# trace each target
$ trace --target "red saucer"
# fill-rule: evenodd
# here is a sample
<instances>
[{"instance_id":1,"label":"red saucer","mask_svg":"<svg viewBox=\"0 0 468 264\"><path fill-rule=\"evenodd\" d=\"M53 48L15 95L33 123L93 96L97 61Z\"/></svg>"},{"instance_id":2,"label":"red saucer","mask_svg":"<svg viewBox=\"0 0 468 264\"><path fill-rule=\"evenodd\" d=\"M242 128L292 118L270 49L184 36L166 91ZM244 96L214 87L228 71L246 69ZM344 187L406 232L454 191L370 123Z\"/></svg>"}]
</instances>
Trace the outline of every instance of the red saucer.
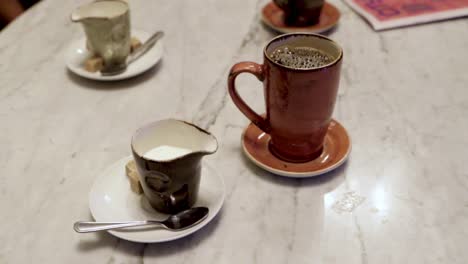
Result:
<instances>
[{"instance_id":1,"label":"red saucer","mask_svg":"<svg viewBox=\"0 0 468 264\"><path fill-rule=\"evenodd\" d=\"M333 27L338 23L340 17L340 13L338 9L333 5L327 2L323 6L319 20L319 23L309 26L303 27L299 27L289 26L285 24L284 19L284 11L272 2L263 7L262 14L262 21L267 25L273 29L281 33L305 32L312 33L321 33L327 31Z\"/></svg>"},{"instance_id":2,"label":"red saucer","mask_svg":"<svg viewBox=\"0 0 468 264\"><path fill-rule=\"evenodd\" d=\"M321 156L311 161L302 163L291 163L280 159L271 153L268 146L270 138L271 137L252 123L246 128L242 136L241 142L246 156L253 162L260 167L275 174L288 177L302 178L316 176L330 171L338 167L346 161L351 149L351 141L345 128L335 120L332 120L329 126Z\"/></svg>"}]
</instances>

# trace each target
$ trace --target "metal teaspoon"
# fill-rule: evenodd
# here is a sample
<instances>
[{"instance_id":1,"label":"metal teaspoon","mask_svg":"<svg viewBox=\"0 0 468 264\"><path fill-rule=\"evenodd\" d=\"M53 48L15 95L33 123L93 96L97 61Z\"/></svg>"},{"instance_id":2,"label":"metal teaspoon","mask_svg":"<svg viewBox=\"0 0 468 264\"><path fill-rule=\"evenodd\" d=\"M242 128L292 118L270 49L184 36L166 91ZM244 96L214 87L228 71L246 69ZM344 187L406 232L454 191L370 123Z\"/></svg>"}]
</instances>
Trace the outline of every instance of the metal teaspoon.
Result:
<instances>
[{"instance_id":1,"label":"metal teaspoon","mask_svg":"<svg viewBox=\"0 0 468 264\"><path fill-rule=\"evenodd\" d=\"M91 222L79 221L74 224L74 230L79 233L85 233L92 232L115 229L140 226L151 225L159 226L169 230L177 231L189 228L199 223L207 217L209 212L209 209L205 207L195 207L170 216L166 220L162 221L149 220L139 221L115 222Z\"/></svg>"},{"instance_id":2,"label":"metal teaspoon","mask_svg":"<svg viewBox=\"0 0 468 264\"><path fill-rule=\"evenodd\" d=\"M164 36L164 32L163 31L159 31L155 33L152 36L133 52L127 57L126 62L124 66L119 68L114 68L108 71L101 71L102 76L110 76L119 74L125 71L127 66L138 59L148 51L155 45L158 40Z\"/></svg>"}]
</instances>

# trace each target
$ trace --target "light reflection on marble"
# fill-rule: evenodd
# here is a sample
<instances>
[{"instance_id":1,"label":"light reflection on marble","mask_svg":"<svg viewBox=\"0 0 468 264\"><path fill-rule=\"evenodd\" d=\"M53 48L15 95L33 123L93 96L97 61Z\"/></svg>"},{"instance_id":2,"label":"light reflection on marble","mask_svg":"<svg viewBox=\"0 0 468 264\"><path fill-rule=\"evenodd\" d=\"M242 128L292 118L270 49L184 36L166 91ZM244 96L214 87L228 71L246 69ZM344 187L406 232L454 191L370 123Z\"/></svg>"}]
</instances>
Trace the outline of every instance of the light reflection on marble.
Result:
<instances>
[{"instance_id":1,"label":"light reflection on marble","mask_svg":"<svg viewBox=\"0 0 468 264\"><path fill-rule=\"evenodd\" d=\"M132 1L132 26L151 32L157 29L164 29L166 46L162 64L140 77L119 83L99 83L78 78L64 70L64 51L71 40L83 36L82 28L69 22L69 14L82 0L43 1L0 33L0 119L2 126L0 137L0 208L4 214L0 228L0 263L329 263L467 263L468 215L468 136L468 88L467 19L462 19L377 33L340 1L331 0L342 12L340 26L329 35L343 46L345 56L339 95L334 115L347 129L352 139L353 147L349 161L340 168L322 177L300 180L277 177L254 166L243 156L240 146L240 135L248 122L231 102L226 92L226 76L231 65L242 60L261 61L263 45L275 35L260 25L258 12L267 1L244 0L204 1ZM190 237L168 243L143 245L119 240L105 233L84 235L73 233L73 221L90 219L87 201L89 189L97 173L113 162L130 154L130 137L136 128L147 122L168 117L185 119L208 129L218 137L220 145L219 153L207 159L224 175L227 192L224 208L211 224ZM259 112L265 111L261 85L253 76L241 75L238 82L242 96ZM337 213L332 206L350 191L366 199L350 212Z\"/></svg>"},{"instance_id":2,"label":"light reflection on marble","mask_svg":"<svg viewBox=\"0 0 468 264\"><path fill-rule=\"evenodd\" d=\"M388 200L387 194L385 191L383 186L376 186L374 190L372 196L373 205L377 211L377 212L382 211L388 211L390 206L390 202Z\"/></svg>"}]
</instances>

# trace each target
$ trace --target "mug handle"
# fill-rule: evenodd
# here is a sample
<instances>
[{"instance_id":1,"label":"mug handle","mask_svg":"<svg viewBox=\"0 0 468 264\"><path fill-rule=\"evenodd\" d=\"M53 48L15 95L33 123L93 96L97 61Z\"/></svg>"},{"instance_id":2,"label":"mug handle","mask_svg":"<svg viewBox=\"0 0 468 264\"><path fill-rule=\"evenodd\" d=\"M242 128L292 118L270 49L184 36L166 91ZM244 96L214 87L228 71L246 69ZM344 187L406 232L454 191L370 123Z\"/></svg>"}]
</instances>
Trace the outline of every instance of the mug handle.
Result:
<instances>
[{"instance_id":1,"label":"mug handle","mask_svg":"<svg viewBox=\"0 0 468 264\"><path fill-rule=\"evenodd\" d=\"M250 73L257 77L259 81L263 82L265 77L263 65L252 62L242 62L235 64L231 69L228 78L228 87L229 93L234 103L245 116L249 119L259 128L268 134L271 130L270 126L265 118L261 116L252 110L239 95L236 89L235 80L238 75L242 73Z\"/></svg>"}]
</instances>

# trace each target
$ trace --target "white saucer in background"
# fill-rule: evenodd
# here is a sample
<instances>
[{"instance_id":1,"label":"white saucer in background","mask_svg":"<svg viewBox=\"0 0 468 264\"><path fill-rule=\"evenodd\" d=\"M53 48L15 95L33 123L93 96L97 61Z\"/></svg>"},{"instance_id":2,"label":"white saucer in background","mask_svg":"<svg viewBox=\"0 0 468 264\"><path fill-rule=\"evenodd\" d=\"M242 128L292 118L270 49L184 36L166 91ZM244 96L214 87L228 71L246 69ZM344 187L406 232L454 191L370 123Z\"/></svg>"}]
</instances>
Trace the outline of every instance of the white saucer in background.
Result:
<instances>
[{"instance_id":1,"label":"white saucer in background","mask_svg":"<svg viewBox=\"0 0 468 264\"><path fill-rule=\"evenodd\" d=\"M84 38L72 42L66 51L66 64L69 70L82 77L94 80L103 81L113 81L127 79L143 73L158 63L162 57L163 53L163 39L158 40L156 44L142 56L135 61L128 65L127 69L123 72L119 74L110 76L104 76L99 72L89 72L85 70L83 65L85 60L90 57L90 54L86 48L86 38ZM132 37L136 37L143 43L149 38L151 34L138 30L132 30Z\"/></svg>"}]
</instances>

